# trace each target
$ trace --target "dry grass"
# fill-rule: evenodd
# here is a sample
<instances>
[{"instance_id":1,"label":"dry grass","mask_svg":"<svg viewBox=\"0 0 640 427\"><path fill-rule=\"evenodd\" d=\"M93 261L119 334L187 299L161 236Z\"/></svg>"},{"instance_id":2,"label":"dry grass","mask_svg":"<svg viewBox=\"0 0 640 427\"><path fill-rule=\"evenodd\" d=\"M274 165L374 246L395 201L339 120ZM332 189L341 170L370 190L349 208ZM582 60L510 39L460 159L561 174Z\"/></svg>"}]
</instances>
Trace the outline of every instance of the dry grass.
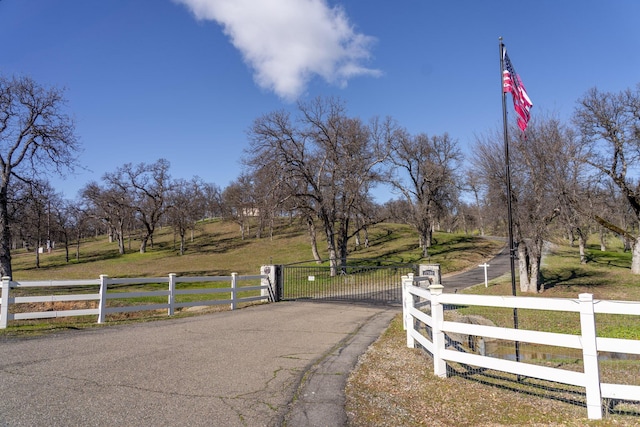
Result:
<instances>
[{"instance_id":1,"label":"dry grass","mask_svg":"<svg viewBox=\"0 0 640 427\"><path fill-rule=\"evenodd\" d=\"M610 416L602 421L589 421L586 417L586 409L578 404L528 393L524 390L519 392L484 383L478 379L453 376L445 379L434 376L432 368L432 359L421 350L406 348L406 335L402 329L402 321L399 315L383 335L376 341L360 359L358 365L349 378L346 389L347 401L346 408L350 427L449 426L604 426L634 426L640 422L637 417Z\"/></svg>"},{"instance_id":2,"label":"dry grass","mask_svg":"<svg viewBox=\"0 0 640 427\"><path fill-rule=\"evenodd\" d=\"M165 276L172 272L181 275L227 275L234 271L240 274L257 274L261 265L273 263L287 263L300 260L301 255L311 259L311 254L308 238L298 225L285 223L279 225L273 238L266 237L259 239L251 238L241 239L237 224L225 221L208 221L199 225L193 239L187 239L185 255L179 255L172 230L166 226L156 232L153 248L149 247L145 254L139 253L139 239L134 237L125 245L127 250L125 255L119 255L116 242L109 243L105 236L85 240L81 243L79 260L75 260L75 247L70 249L70 262L65 262L63 249L60 244L52 254L41 254L40 259L40 268L35 268L35 257L33 252L16 251L12 253L13 259L14 280L62 280L96 278L101 274L106 274L112 277L152 277Z\"/></svg>"},{"instance_id":3,"label":"dry grass","mask_svg":"<svg viewBox=\"0 0 640 427\"><path fill-rule=\"evenodd\" d=\"M406 348L406 334L402 329L402 322L399 315L375 344L363 355L347 383L347 410L350 426L505 426L509 425L580 426L640 426L640 419L634 415L609 414L602 421L589 421L586 416L583 389L576 391L561 387L537 386L534 381L521 383L505 374L490 375L478 374L465 375L464 369L454 367L459 373L444 379L433 375L433 361L424 351ZM557 247L553 256L548 258L543 272L547 286L541 297L576 298L579 293L588 292L600 299L640 300L640 278L629 274L630 256L619 251L604 252L591 248L589 264L581 265L577 256L577 248ZM557 313L534 314L530 311L520 310L520 326L525 329L548 330L555 332L572 333L570 320ZM640 328L637 317L633 320L617 318L615 324L603 315L598 318L598 329L606 336L635 339L640 336ZM603 378L624 384L627 377L638 378L639 364L635 361L612 361L601 365ZM478 294L511 295L510 278L503 277L491 283L489 287L479 286L464 291ZM482 316L501 326L511 326L513 321L511 312L471 310L461 308L460 312ZM638 413L636 408L629 413Z\"/></svg>"}]
</instances>

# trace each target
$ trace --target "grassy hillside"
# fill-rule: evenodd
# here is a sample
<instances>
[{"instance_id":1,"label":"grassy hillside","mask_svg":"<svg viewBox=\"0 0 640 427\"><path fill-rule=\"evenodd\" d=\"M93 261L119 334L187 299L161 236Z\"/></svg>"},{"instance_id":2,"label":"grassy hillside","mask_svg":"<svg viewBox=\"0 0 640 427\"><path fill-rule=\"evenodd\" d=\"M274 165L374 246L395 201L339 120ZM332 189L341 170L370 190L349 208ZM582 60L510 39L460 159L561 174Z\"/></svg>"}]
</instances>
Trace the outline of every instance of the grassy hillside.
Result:
<instances>
[{"instance_id":1,"label":"grassy hillside","mask_svg":"<svg viewBox=\"0 0 640 427\"><path fill-rule=\"evenodd\" d=\"M75 247L70 248L70 263L65 261L64 250L59 243L52 254L40 254L40 268L35 268L35 253L21 250L13 253L14 280L53 280L94 278L104 273L112 277L147 277L162 276L172 273L183 275L226 275L232 272L243 274L256 274L262 264L284 264L312 260L310 242L304 227L284 220L277 226L272 240L268 237L241 239L238 224L217 220L200 224L192 240L188 238L185 255L178 254L178 244L170 228L160 229L154 239L154 247L143 254L139 254L139 239L133 239L126 244L127 251L126 255L118 255L117 243L109 243L105 236L85 240L80 245L80 260L75 261ZM370 247L355 249L352 242L350 261L361 259L374 259L402 263L431 262L441 264L444 273L468 268L489 257L501 247L502 243L465 235L441 233L435 233L435 245L431 248L429 259L422 260L416 234L407 225L381 224L372 228L369 235ZM318 245L322 255L326 257L326 242L320 239Z\"/></svg>"},{"instance_id":2,"label":"grassy hillside","mask_svg":"<svg viewBox=\"0 0 640 427\"><path fill-rule=\"evenodd\" d=\"M577 246L572 247L559 240L549 245L548 253L543 257L542 278L545 289L541 296L563 298L575 298L581 293L592 293L596 299L627 300L640 301L640 276L631 274L630 270L631 262L631 253L623 251L622 243L612 238L606 251L601 251L599 243L594 240L587 245L587 263L581 265ZM475 289L471 292L499 295L509 295L511 291L510 277L503 277L488 288Z\"/></svg>"}]
</instances>

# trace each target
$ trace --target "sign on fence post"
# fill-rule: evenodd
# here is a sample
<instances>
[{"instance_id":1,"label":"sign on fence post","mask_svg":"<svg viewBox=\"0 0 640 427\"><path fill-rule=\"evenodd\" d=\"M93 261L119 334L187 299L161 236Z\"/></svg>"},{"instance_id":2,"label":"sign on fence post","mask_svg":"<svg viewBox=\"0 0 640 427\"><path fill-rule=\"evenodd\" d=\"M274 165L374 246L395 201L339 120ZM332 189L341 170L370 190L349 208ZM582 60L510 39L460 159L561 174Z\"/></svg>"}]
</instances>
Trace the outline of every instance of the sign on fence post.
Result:
<instances>
[{"instance_id":1,"label":"sign on fence post","mask_svg":"<svg viewBox=\"0 0 640 427\"><path fill-rule=\"evenodd\" d=\"M426 277L428 281L428 285L442 285L441 272L441 268L440 264L420 264L419 268L420 270L420 276Z\"/></svg>"},{"instance_id":2,"label":"sign on fence post","mask_svg":"<svg viewBox=\"0 0 640 427\"><path fill-rule=\"evenodd\" d=\"M7 276L2 276L2 284L0 304L0 328L7 328L8 321L9 307L9 298L11 278Z\"/></svg>"}]
</instances>

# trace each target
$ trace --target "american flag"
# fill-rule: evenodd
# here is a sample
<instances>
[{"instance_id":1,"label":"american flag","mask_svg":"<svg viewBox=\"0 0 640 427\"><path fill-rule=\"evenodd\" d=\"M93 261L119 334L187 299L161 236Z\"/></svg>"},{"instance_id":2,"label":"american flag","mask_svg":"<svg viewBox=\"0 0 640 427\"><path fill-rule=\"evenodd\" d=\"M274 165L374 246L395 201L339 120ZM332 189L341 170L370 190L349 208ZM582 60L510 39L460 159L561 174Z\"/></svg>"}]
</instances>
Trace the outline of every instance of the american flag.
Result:
<instances>
[{"instance_id":1,"label":"american flag","mask_svg":"<svg viewBox=\"0 0 640 427\"><path fill-rule=\"evenodd\" d=\"M524 133L530 118L530 110L533 105L518 74L516 72L508 56L505 48L503 48L503 58L504 62L503 79L503 92L506 93L510 92L513 98L514 108L518 116L517 125Z\"/></svg>"}]
</instances>

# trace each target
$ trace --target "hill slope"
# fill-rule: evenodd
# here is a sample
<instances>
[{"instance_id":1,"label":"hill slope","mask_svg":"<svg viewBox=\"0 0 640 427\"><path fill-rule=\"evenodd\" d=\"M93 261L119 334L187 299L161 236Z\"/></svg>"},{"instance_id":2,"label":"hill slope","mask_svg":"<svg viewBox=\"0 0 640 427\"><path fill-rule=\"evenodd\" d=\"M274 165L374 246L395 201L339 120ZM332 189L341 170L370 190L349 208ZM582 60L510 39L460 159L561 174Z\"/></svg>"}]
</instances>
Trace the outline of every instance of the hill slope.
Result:
<instances>
[{"instance_id":1,"label":"hill slope","mask_svg":"<svg viewBox=\"0 0 640 427\"><path fill-rule=\"evenodd\" d=\"M162 276L172 273L183 275L224 275L234 272L241 274L256 274L262 264L285 264L312 260L310 243L305 228L295 222L281 220L272 237L241 239L238 225L228 221L216 220L200 223L192 239L189 235L184 256L178 254L178 242L171 229L167 227L160 229L155 237L153 247L143 254L138 253L139 239L133 238L126 242L127 253L119 256L116 243L109 243L105 235L81 242L79 260L75 260L75 246L69 248L71 259L67 264L63 247L59 244L51 254L40 254L40 268L35 268L35 253L21 250L13 253L14 280L54 280L92 278L104 274L114 277L145 277ZM350 242L350 261L373 259L397 263L415 263L420 262L441 263L443 273L465 269L487 259L501 247L502 243L459 234L435 233L435 244L430 250L430 259L421 259L421 252L417 244L417 236L409 226L397 224L379 224L369 231L369 248L357 248ZM326 241L319 239L318 244L321 255L326 258Z\"/></svg>"}]
</instances>

